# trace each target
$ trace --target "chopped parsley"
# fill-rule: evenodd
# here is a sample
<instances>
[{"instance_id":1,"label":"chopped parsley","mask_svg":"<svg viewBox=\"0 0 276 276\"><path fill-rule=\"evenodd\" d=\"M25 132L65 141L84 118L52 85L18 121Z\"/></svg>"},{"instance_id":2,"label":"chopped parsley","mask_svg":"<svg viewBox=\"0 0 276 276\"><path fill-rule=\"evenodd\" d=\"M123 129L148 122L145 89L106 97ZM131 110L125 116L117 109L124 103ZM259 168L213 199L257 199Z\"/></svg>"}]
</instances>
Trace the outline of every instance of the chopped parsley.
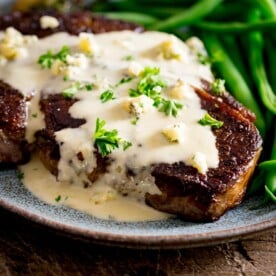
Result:
<instances>
[{"instance_id":1,"label":"chopped parsley","mask_svg":"<svg viewBox=\"0 0 276 276\"><path fill-rule=\"evenodd\" d=\"M167 116L171 116L176 117L179 109L182 109L183 105L183 104L180 103L172 100L163 100L160 105L162 106L159 109L160 112L164 112Z\"/></svg>"},{"instance_id":2,"label":"chopped parsley","mask_svg":"<svg viewBox=\"0 0 276 276\"><path fill-rule=\"evenodd\" d=\"M117 148L122 144L124 151L132 145L130 142L121 139L118 134L118 130L115 129L111 130L107 130L103 127L106 125L106 122L97 118L96 121L96 128L93 136L95 141L95 144L101 155L103 157L111 153Z\"/></svg>"},{"instance_id":3,"label":"chopped parsley","mask_svg":"<svg viewBox=\"0 0 276 276\"><path fill-rule=\"evenodd\" d=\"M125 83L127 83L133 80L133 77L127 76L129 77L125 77L120 80L115 86L116 87L117 87Z\"/></svg>"},{"instance_id":4,"label":"chopped parsley","mask_svg":"<svg viewBox=\"0 0 276 276\"><path fill-rule=\"evenodd\" d=\"M71 98L78 92L85 89L85 90L90 91L93 89L93 84L89 83L84 83L77 81L73 83L67 88L62 91L62 95L66 98Z\"/></svg>"},{"instance_id":5,"label":"chopped parsley","mask_svg":"<svg viewBox=\"0 0 276 276\"><path fill-rule=\"evenodd\" d=\"M203 126L210 126L215 128L219 128L223 126L223 122L218 120L217 120L207 113L206 113L203 118L198 121L199 124Z\"/></svg>"},{"instance_id":6,"label":"chopped parsley","mask_svg":"<svg viewBox=\"0 0 276 276\"><path fill-rule=\"evenodd\" d=\"M56 202L59 202L61 199L61 195L58 195L55 199Z\"/></svg>"},{"instance_id":7,"label":"chopped parsley","mask_svg":"<svg viewBox=\"0 0 276 276\"><path fill-rule=\"evenodd\" d=\"M217 95L221 95L226 91L225 86L225 80L221 79L217 79L211 84L211 88L213 92Z\"/></svg>"},{"instance_id":8,"label":"chopped parsley","mask_svg":"<svg viewBox=\"0 0 276 276\"><path fill-rule=\"evenodd\" d=\"M206 54L199 52L197 54L197 58L200 63L204 65L211 64L212 62L211 58Z\"/></svg>"},{"instance_id":9,"label":"chopped parsley","mask_svg":"<svg viewBox=\"0 0 276 276\"><path fill-rule=\"evenodd\" d=\"M22 172L18 172L17 177L17 178L21 180L22 179L24 178L24 173Z\"/></svg>"},{"instance_id":10,"label":"chopped parsley","mask_svg":"<svg viewBox=\"0 0 276 276\"><path fill-rule=\"evenodd\" d=\"M111 90L107 90L105 91L100 95L100 99L102 103L104 103L108 101L113 100L116 98L113 91Z\"/></svg>"},{"instance_id":11,"label":"chopped parsley","mask_svg":"<svg viewBox=\"0 0 276 276\"><path fill-rule=\"evenodd\" d=\"M37 118L38 114L37 113L33 113L31 116L34 118Z\"/></svg>"},{"instance_id":12,"label":"chopped parsley","mask_svg":"<svg viewBox=\"0 0 276 276\"><path fill-rule=\"evenodd\" d=\"M167 87L166 82L160 78L159 74L161 69L154 67L155 68L147 67L140 74L141 79L139 81L136 89L130 89L128 94L132 97L137 97L141 95L145 95L152 99L154 103L153 104L160 112L164 112L167 116L172 116L176 117L179 109L182 109L183 105L181 103L171 100L167 100L162 97L161 94L163 88Z\"/></svg>"},{"instance_id":13,"label":"chopped parsley","mask_svg":"<svg viewBox=\"0 0 276 276\"><path fill-rule=\"evenodd\" d=\"M55 61L58 60L63 61L61 62L66 63L66 57L70 54L70 50L68 46L63 46L60 51L56 52L58 53L54 53L50 50L49 50L44 54L40 56L38 60L38 64L40 64L43 69L50 69Z\"/></svg>"},{"instance_id":14,"label":"chopped parsley","mask_svg":"<svg viewBox=\"0 0 276 276\"><path fill-rule=\"evenodd\" d=\"M125 56L121 59L126 61L130 61L134 60L134 57L132 55L129 55Z\"/></svg>"}]
</instances>

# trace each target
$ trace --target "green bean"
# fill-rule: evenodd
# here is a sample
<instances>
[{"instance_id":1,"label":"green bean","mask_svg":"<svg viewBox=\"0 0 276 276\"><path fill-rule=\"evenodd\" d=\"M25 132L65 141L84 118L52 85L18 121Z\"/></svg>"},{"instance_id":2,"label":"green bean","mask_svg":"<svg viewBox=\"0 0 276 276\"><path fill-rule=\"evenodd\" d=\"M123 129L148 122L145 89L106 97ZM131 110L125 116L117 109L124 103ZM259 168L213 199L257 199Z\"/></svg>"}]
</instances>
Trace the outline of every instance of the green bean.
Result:
<instances>
[{"instance_id":1,"label":"green bean","mask_svg":"<svg viewBox=\"0 0 276 276\"><path fill-rule=\"evenodd\" d=\"M239 71L249 87L251 88L252 86L252 82L246 69L241 52L241 51L239 48L238 42L236 37L228 35L226 35L222 37L222 41L224 46L232 61L235 65L236 67Z\"/></svg>"},{"instance_id":2,"label":"green bean","mask_svg":"<svg viewBox=\"0 0 276 276\"><path fill-rule=\"evenodd\" d=\"M258 5L262 11L265 17L268 18L276 18L276 4L274 0L254 0L256 6Z\"/></svg>"},{"instance_id":3,"label":"green bean","mask_svg":"<svg viewBox=\"0 0 276 276\"><path fill-rule=\"evenodd\" d=\"M263 31L267 32L276 30L276 20L274 19L269 19L271 20L267 20L258 22L251 23L251 24L239 22L228 23L214 22L208 22L202 21L194 24L194 26L198 29L206 31L211 31L215 33L221 33L226 34L224 33L235 34L248 32L257 31Z\"/></svg>"},{"instance_id":4,"label":"green bean","mask_svg":"<svg viewBox=\"0 0 276 276\"><path fill-rule=\"evenodd\" d=\"M233 63L228 55L223 48L220 41L216 36L212 34L207 34L205 33L201 35L203 40L209 54L214 61L214 64L219 71L222 76L226 81L227 84L235 98L246 106L255 113L256 119L255 123L259 130L264 137L265 131L265 124L263 116L261 111L248 86L242 76Z\"/></svg>"},{"instance_id":5,"label":"green bean","mask_svg":"<svg viewBox=\"0 0 276 276\"><path fill-rule=\"evenodd\" d=\"M103 15L108 17L112 19L117 19L132 22L137 24L144 25L145 27L158 21L157 20L157 19L149 15L144 14L140 13L128 12L102 12L98 13L94 13L96 14Z\"/></svg>"},{"instance_id":6,"label":"green bean","mask_svg":"<svg viewBox=\"0 0 276 276\"><path fill-rule=\"evenodd\" d=\"M276 172L276 160L266 160L268 161L264 161L259 164L259 168L265 170L270 170L274 169Z\"/></svg>"},{"instance_id":7,"label":"green bean","mask_svg":"<svg viewBox=\"0 0 276 276\"><path fill-rule=\"evenodd\" d=\"M267 54L268 59L267 64L268 62L268 67L269 81L274 92L276 93L276 79L275 75L276 71L276 57L275 44L274 46L272 40L266 39L265 43Z\"/></svg>"},{"instance_id":8,"label":"green bean","mask_svg":"<svg viewBox=\"0 0 276 276\"><path fill-rule=\"evenodd\" d=\"M248 53L249 63L252 70L251 71L260 97L263 104L274 114L276 114L276 96L273 91L268 81L264 64L263 57L263 41L261 33L257 32L253 32L248 35ZM259 16L259 12L253 9L249 14L249 20L252 21L258 20Z\"/></svg>"},{"instance_id":9,"label":"green bean","mask_svg":"<svg viewBox=\"0 0 276 276\"><path fill-rule=\"evenodd\" d=\"M205 17L219 5L222 1L223 0L201 0L195 4L191 7L175 15L170 17L162 22L157 23L150 26L150 28L155 30L166 31L175 29L184 25L188 25Z\"/></svg>"}]
</instances>

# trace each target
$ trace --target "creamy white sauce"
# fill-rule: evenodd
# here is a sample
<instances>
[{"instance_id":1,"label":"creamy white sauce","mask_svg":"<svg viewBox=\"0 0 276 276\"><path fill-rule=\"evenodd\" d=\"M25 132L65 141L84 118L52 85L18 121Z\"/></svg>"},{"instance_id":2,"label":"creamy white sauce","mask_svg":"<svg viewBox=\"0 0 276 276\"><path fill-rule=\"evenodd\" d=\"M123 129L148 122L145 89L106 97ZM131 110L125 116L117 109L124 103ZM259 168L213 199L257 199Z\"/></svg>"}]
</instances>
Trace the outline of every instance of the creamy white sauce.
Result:
<instances>
[{"instance_id":1,"label":"creamy white sauce","mask_svg":"<svg viewBox=\"0 0 276 276\"><path fill-rule=\"evenodd\" d=\"M10 61L4 66L0 67L0 78L19 90L26 96L35 95L29 105L29 113L27 125L26 139L32 143L35 132L43 127L43 115L40 111L38 105L40 97L45 97L49 94L59 93L76 81L94 83L94 89L88 92L84 90L77 93L75 97L79 99L70 109L71 116L75 118L83 118L87 121L79 128L73 129L69 128L61 130L55 133L56 139L60 146L61 158L58 167L59 171L58 182L40 165L33 161L21 168L25 174L24 183L35 195L50 203L55 203L56 196L61 195L61 203L103 218L113 217L123 220L130 220L159 219L167 216L148 207L143 203L144 195L148 192L153 194L160 193L154 183L154 179L150 175L150 165L162 162L167 163L182 162L192 166L192 159L196 152L200 152L206 159L207 168L213 168L218 166L218 154L215 137L210 128L198 124L198 120L202 118L206 112L201 107L199 98L191 87L201 87L201 79L205 79L211 82L213 78L210 67L199 63L195 53L184 43L168 34L157 32L136 33L131 31L121 31L90 36L97 50L92 57L87 57L87 64L70 76L70 80L64 81L64 75L53 75L51 70L41 69L37 62L38 57L50 50L54 53L59 51L65 45L69 47L72 54L81 52L79 48L79 37L73 36L66 33L58 33L38 41L30 46L26 45L27 57ZM137 87L139 76L127 83L116 86L122 78L126 76L131 63L125 58L129 56L143 68L147 66L160 68L160 77L167 82L167 88L163 89L162 96L167 99L180 101L183 106L176 117L166 115L154 107L142 114L135 125L131 123L133 116L123 107L129 99L129 89ZM127 150L115 149L110 156L113 161L108 168L108 172L89 188L83 189L83 182L87 181L86 174L92 171L96 165L93 136L95 128L96 117L106 121L106 130L117 129L120 137L133 143ZM166 127L175 124L181 124L185 126L181 143L173 143L168 141L161 131ZM162 57L159 52L161 44L171 39L181 54L179 59ZM180 80L190 87L181 99L174 99L170 93ZM101 204L94 204L92 198L98 194L108 194L110 189L116 194L116 198ZM98 98L107 89L114 91L116 99L103 103ZM133 171L139 175L133 178L126 177L127 168ZM80 151L84 157L84 161L80 161L76 155ZM128 193L128 197L121 196Z\"/></svg>"},{"instance_id":2,"label":"creamy white sauce","mask_svg":"<svg viewBox=\"0 0 276 276\"><path fill-rule=\"evenodd\" d=\"M107 185L100 183L84 189L82 186L74 185L64 182L58 182L53 175L49 173L41 163L37 156L33 156L32 160L27 165L20 166L20 170L24 173L23 183L31 192L44 201L50 204L57 205L64 205L81 211L103 219L112 219L120 221L141 221L160 220L169 218L171 215L155 210L131 197L125 197L121 195L114 189Z\"/></svg>"}]
</instances>

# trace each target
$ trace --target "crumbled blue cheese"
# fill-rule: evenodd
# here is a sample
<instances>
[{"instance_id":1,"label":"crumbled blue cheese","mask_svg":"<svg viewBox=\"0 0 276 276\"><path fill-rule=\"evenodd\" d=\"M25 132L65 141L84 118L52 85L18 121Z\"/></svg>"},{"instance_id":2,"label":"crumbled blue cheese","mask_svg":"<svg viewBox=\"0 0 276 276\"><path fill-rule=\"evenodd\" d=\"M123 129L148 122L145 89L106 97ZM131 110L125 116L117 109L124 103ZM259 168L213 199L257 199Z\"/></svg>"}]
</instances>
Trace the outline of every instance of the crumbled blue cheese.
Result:
<instances>
[{"instance_id":1,"label":"crumbled blue cheese","mask_svg":"<svg viewBox=\"0 0 276 276\"><path fill-rule=\"evenodd\" d=\"M98 53L99 49L99 48L96 42L93 34L87 33L80 33L79 38L79 46L80 50L84 52L85 54L94 55Z\"/></svg>"},{"instance_id":2,"label":"crumbled blue cheese","mask_svg":"<svg viewBox=\"0 0 276 276\"><path fill-rule=\"evenodd\" d=\"M26 46L31 44L37 41L37 37L32 35L33 36L27 35L25 36L12 27L8 27L5 32L0 38L0 57L2 61L1 63L4 64L5 60L4 59L8 60L19 59L23 58L27 56L27 51Z\"/></svg>"},{"instance_id":3,"label":"crumbled blue cheese","mask_svg":"<svg viewBox=\"0 0 276 276\"><path fill-rule=\"evenodd\" d=\"M127 74L132 77L135 77L140 75L140 74L144 69L144 67L140 64L136 62L131 62L129 65L128 69L127 70Z\"/></svg>"},{"instance_id":4,"label":"crumbled blue cheese","mask_svg":"<svg viewBox=\"0 0 276 276\"><path fill-rule=\"evenodd\" d=\"M80 74L81 70L86 68L88 64L87 57L83 54L77 53L73 55L68 55L66 58L66 63L65 63L60 60L55 60L51 68L51 71L53 75L60 75L68 77L70 79L75 79L73 78L79 74Z\"/></svg>"},{"instance_id":5,"label":"crumbled blue cheese","mask_svg":"<svg viewBox=\"0 0 276 276\"><path fill-rule=\"evenodd\" d=\"M192 37L188 39L185 42L186 44L190 49L193 53L207 53L203 43L199 38L196 37Z\"/></svg>"},{"instance_id":6,"label":"crumbled blue cheese","mask_svg":"<svg viewBox=\"0 0 276 276\"><path fill-rule=\"evenodd\" d=\"M154 103L153 100L148 97L144 95L140 95L142 96L131 98L129 98L125 101L123 103L124 108L131 114L137 116L135 117L139 117L144 113L145 113L149 112L154 109L153 104Z\"/></svg>"},{"instance_id":7,"label":"crumbled blue cheese","mask_svg":"<svg viewBox=\"0 0 276 276\"><path fill-rule=\"evenodd\" d=\"M163 135L166 137L169 142L178 143L182 143L184 139L185 131L185 124L183 123L179 123L175 124L169 125L162 130Z\"/></svg>"},{"instance_id":8,"label":"crumbled blue cheese","mask_svg":"<svg viewBox=\"0 0 276 276\"><path fill-rule=\"evenodd\" d=\"M174 98L177 99L192 99L195 95L194 89L189 85L185 83L181 80L178 80L176 84L169 89L169 95Z\"/></svg>"},{"instance_id":9,"label":"crumbled blue cheese","mask_svg":"<svg viewBox=\"0 0 276 276\"><path fill-rule=\"evenodd\" d=\"M46 28L54 29L58 27L59 26L59 22L57 18L50 16L45 15L40 18L40 25L42 29L48 29Z\"/></svg>"},{"instance_id":10,"label":"crumbled blue cheese","mask_svg":"<svg viewBox=\"0 0 276 276\"><path fill-rule=\"evenodd\" d=\"M94 204L103 204L109 201L115 200L118 196L118 195L117 191L113 189L110 189L104 192L97 192L94 194L93 195L91 199Z\"/></svg>"},{"instance_id":11,"label":"crumbled blue cheese","mask_svg":"<svg viewBox=\"0 0 276 276\"><path fill-rule=\"evenodd\" d=\"M206 155L200 152L196 152L193 156L191 160L191 166L192 166L197 169L199 173L206 174L207 170L208 172L208 167L206 157Z\"/></svg>"},{"instance_id":12,"label":"crumbled blue cheese","mask_svg":"<svg viewBox=\"0 0 276 276\"><path fill-rule=\"evenodd\" d=\"M178 44L178 42L174 37L170 37L170 38L166 40L159 45L158 46L159 56L161 56L165 59L174 59L181 60L183 55L183 52L181 48Z\"/></svg>"}]
</instances>

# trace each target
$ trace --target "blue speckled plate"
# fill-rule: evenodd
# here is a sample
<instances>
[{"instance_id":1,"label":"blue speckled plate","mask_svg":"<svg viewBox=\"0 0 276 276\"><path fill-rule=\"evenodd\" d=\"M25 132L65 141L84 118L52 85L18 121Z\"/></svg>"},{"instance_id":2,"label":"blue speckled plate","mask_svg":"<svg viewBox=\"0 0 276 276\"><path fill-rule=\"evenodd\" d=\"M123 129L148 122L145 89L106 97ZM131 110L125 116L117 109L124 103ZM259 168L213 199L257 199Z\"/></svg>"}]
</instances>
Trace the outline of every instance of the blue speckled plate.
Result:
<instances>
[{"instance_id":1,"label":"blue speckled plate","mask_svg":"<svg viewBox=\"0 0 276 276\"><path fill-rule=\"evenodd\" d=\"M15 170L5 168L0 171L0 206L17 213L31 220L79 238L84 238L96 242L124 246L151 248L165 248L188 247L207 245L236 240L248 235L272 228L276 226L276 205L271 204L255 210L251 207L258 205L261 200L258 198L250 198L238 207L230 211L226 214L218 221L211 223L195 223L185 222L179 219L169 219L165 221L142 222L136 223L125 223L98 219L67 207L51 206L41 201L32 195L20 182L17 178L17 174Z\"/></svg>"}]
</instances>

